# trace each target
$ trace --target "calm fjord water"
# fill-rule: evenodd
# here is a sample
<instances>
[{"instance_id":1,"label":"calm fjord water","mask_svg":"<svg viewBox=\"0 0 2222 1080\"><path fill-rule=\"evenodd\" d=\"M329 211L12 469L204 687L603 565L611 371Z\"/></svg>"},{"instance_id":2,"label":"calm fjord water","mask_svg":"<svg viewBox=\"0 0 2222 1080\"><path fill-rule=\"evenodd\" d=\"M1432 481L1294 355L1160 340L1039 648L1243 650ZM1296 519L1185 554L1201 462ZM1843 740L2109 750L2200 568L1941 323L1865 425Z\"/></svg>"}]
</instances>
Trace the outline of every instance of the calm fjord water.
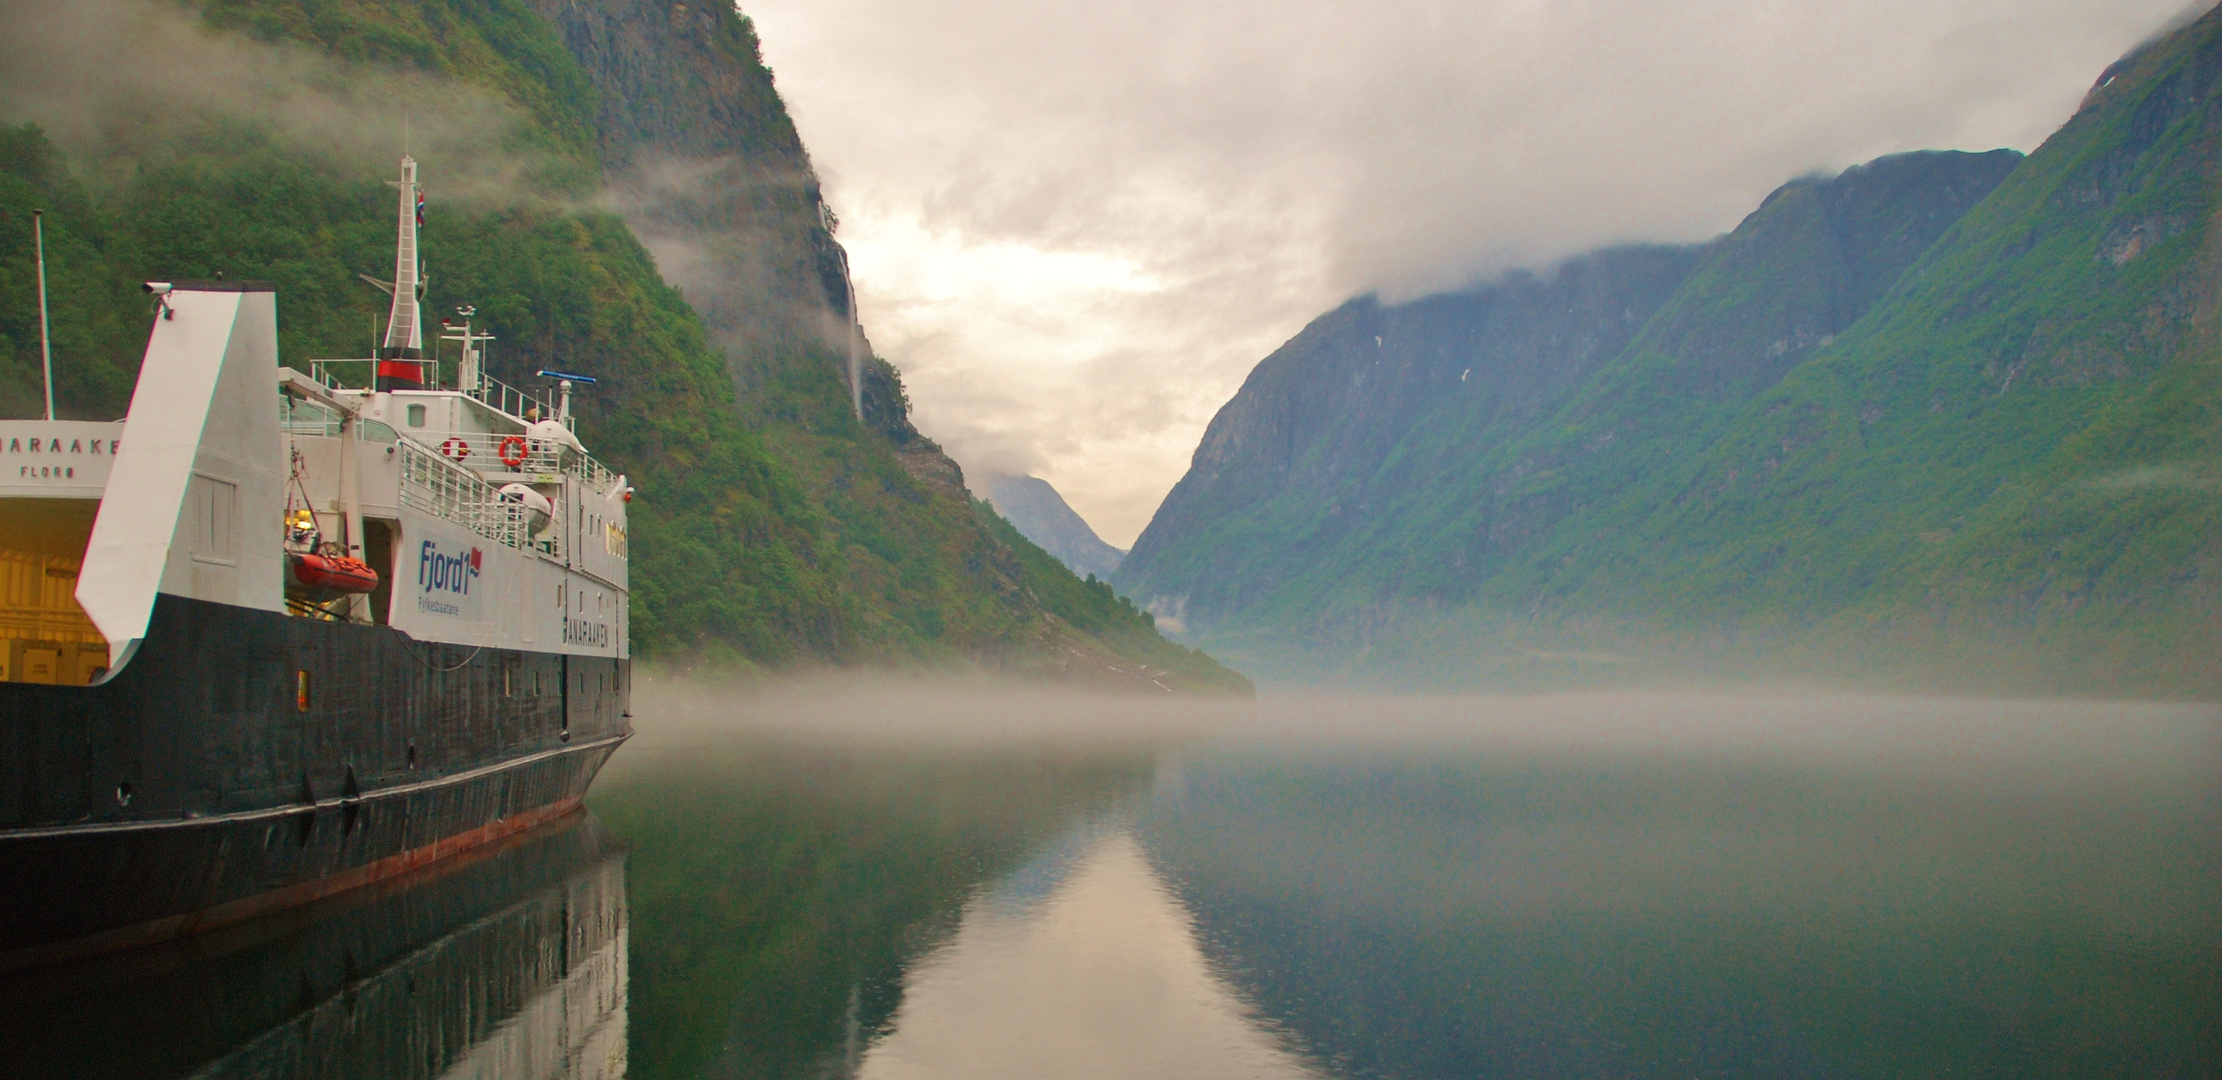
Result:
<instances>
[{"instance_id":1,"label":"calm fjord water","mask_svg":"<svg viewBox=\"0 0 2222 1080\"><path fill-rule=\"evenodd\" d=\"M2222 1076L2222 713L2207 708L1756 696L1314 701L1178 708L897 686L842 694L642 695L639 735L594 789L591 818L438 875L250 935L0 984L6 1058L38 1075L836 1077L1583 1077Z\"/></svg>"}]
</instances>

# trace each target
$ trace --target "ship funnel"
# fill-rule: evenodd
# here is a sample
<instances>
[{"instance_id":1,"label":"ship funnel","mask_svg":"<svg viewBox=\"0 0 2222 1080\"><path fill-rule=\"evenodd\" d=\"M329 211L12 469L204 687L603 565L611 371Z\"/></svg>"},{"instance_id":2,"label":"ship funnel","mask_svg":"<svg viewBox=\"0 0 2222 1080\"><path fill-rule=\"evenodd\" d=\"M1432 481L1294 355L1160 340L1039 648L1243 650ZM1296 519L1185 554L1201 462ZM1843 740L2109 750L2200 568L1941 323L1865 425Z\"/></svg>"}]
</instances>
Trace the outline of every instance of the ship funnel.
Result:
<instances>
[{"instance_id":1,"label":"ship funnel","mask_svg":"<svg viewBox=\"0 0 2222 1080\"><path fill-rule=\"evenodd\" d=\"M426 388L420 306L424 282L418 250L418 233L423 221L423 200L417 181L417 161L405 154L400 161L400 180L390 183L399 189L396 264L391 288L392 302L384 343L377 358L377 390L413 390Z\"/></svg>"}]
</instances>

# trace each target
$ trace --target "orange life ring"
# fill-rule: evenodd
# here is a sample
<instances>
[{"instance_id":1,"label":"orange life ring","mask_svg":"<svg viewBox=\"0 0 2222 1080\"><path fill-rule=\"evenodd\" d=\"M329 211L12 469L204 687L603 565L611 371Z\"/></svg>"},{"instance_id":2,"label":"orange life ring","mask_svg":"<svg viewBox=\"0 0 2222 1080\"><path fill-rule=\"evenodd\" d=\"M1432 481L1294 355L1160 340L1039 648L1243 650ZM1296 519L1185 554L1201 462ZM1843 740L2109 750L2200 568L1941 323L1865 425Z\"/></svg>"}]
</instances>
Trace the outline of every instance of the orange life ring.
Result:
<instances>
[{"instance_id":1,"label":"orange life ring","mask_svg":"<svg viewBox=\"0 0 2222 1080\"><path fill-rule=\"evenodd\" d=\"M465 460L470 454L469 444L457 436L451 436L440 445L440 449L444 456L458 462Z\"/></svg>"},{"instance_id":2,"label":"orange life ring","mask_svg":"<svg viewBox=\"0 0 2222 1080\"><path fill-rule=\"evenodd\" d=\"M505 465L514 468L522 464L527 456L526 444L523 438L513 435L504 438L498 446L498 456Z\"/></svg>"}]
</instances>

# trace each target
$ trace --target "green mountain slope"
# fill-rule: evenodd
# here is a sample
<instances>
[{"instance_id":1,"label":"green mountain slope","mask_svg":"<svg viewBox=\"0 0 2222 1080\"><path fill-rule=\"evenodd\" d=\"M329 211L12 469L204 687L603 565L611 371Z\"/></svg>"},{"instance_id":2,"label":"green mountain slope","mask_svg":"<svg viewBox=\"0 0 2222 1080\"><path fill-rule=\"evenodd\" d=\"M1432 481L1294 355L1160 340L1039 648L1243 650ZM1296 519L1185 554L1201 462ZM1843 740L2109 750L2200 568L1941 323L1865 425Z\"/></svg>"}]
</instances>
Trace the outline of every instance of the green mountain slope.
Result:
<instances>
[{"instance_id":1,"label":"green mountain slope","mask_svg":"<svg viewBox=\"0 0 2222 1080\"><path fill-rule=\"evenodd\" d=\"M1555 537L1494 598L1539 589L1563 606L1667 613L1684 622L1738 622L1816 653L1856 647L1855 658L2017 686L2213 692L2222 681L2215 650L2217 451L2215 186L2222 155L2222 17L2212 14L2112 69L2069 122L1919 261L1872 314L1738 415L1723 435L1673 474ZM1584 544L1578 529L1627 528L1615 544Z\"/></svg>"},{"instance_id":2,"label":"green mountain slope","mask_svg":"<svg viewBox=\"0 0 2222 1080\"><path fill-rule=\"evenodd\" d=\"M1033 563L982 524L958 485L953 497L904 467L904 444L931 445L908 426L898 376L882 362L867 381L867 424L854 416L836 358L823 344L789 332L781 349L740 350L713 301L674 289L622 211L632 205L602 177L627 168L641 129L689 130L689 100L616 99L571 52L562 28L523 0L211 0L192 27L178 8L121 1L111 7L174 35L198 35L204 54L294 76L282 91L309 99L359 86L394 87L501 123L422 150L429 202L423 245L434 311L472 303L497 337L492 374L522 386L539 366L590 371L603 381L579 400L581 436L605 460L635 479L634 643L637 655L687 664L924 663L1060 674L1068 631L1087 640L1103 660L1130 669L1168 649L1140 612L1118 612L1119 632L1071 632L1095 606L1057 607L1081 582ZM131 388L148 318L138 280L225 276L272 281L279 289L281 353L290 362L364 354L385 300L355 277L390 263L392 224L381 114L304 131L283 111L258 112L217 95L204 108L185 95L156 115L116 105L65 151L31 125L0 131L0 411L34 416L41 391L28 210L47 207L60 410L70 416L120 416ZM712 8L700 35L724 80L681 79L723 126L712 133L774 157L806 161L740 15ZM821 256L769 268L748 301L772 311L822 289ZM791 233L831 253L812 184L772 200L810 219ZM39 100L0 78L0 121L36 116ZM1244 691L1247 682L1199 656L1191 686ZM736 352L779 376L738 384ZM633 52L629 61L657 68L656 54Z\"/></svg>"},{"instance_id":3,"label":"green mountain slope","mask_svg":"<svg viewBox=\"0 0 2222 1080\"><path fill-rule=\"evenodd\" d=\"M1554 413L1461 464L1431 476L1400 503L1394 525L1370 530L1348 558L1363 569L1355 578L1346 571L1331 586L1346 603L1355 582L1392 583L1402 596L1465 602L1478 591L1527 587L1518 568L1562 524L1639 491L1721 436L1745 403L1808 361L1863 315L1918 257L2017 166L2019 154L1997 150L1989 154L1929 153L1894 155L1826 179L1798 179L1777 190L1734 231L1706 246L1694 269L1623 350L1582 383ZM1423 443L1435 433L1417 429L1412 440Z\"/></svg>"},{"instance_id":4,"label":"green mountain slope","mask_svg":"<svg viewBox=\"0 0 2222 1080\"><path fill-rule=\"evenodd\" d=\"M1717 424L1721 406L1764 390L1855 320L1917 255L2013 167L2017 154L1900 154L1828 179L1797 180L1778 190L1734 232L1700 248L1628 249L1571 261L1543 282L1523 275L1471 292L1386 308L1361 300L1323 317L1261 365L1208 431L1195 463L1113 580L1205 633L1257 624L1332 651L1382 620L1381 604L1458 605L1558 522L1675 458L1676 445Z\"/></svg>"},{"instance_id":5,"label":"green mountain slope","mask_svg":"<svg viewBox=\"0 0 2222 1080\"><path fill-rule=\"evenodd\" d=\"M2222 127L2222 20L2211 14L2109 69L2071 121L2026 161L1966 154L1887 159L1833 180L1792 183L1705 254L1618 354L1594 367L1541 422L1475 432L1420 417L1381 460L1451 463L1414 483L1377 469L1362 485L1374 509L1299 560L1241 543L1136 549L1118 583L1141 600L1169 595L1154 573L1200 551L1267 587L1201 628L1199 643L1291 677L1441 683L1622 680L1681 670L1860 677L1969 689L2188 695L2222 692L2222 666L2214 659L2217 463L2213 449L2217 248L2210 221ZM1232 537L1256 518L1230 513L1208 527ZM1551 366L1534 352L1513 362Z\"/></svg>"},{"instance_id":6,"label":"green mountain slope","mask_svg":"<svg viewBox=\"0 0 2222 1080\"><path fill-rule=\"evenodd\" d=\"M1697 253L1687 248L1645 247L1604 252L1570 262L1546 278L1522 274L1469 293L1386 307L1370 297L1354 300L1318 319L1259 365L1208 427L1189 473L1176 485L1111 579L1119 590L1195 633L1267 602L1296 575L1341 567L1340 551L1393 515L1391 504L1425 480L1509 439L1549 415L1600 366L1620 351L1691 270Z\"/></svg>"}]
</instances>

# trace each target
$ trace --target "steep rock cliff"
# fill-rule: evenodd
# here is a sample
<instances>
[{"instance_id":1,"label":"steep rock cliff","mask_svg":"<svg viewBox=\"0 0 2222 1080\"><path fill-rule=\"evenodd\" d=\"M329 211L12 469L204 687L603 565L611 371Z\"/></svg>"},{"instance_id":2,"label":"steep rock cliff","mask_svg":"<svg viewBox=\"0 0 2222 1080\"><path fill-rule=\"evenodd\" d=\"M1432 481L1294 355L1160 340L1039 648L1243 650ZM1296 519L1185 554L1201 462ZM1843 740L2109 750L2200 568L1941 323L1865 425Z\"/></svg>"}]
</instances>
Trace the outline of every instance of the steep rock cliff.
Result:
<instances>
[{"instance_id":1,"label":"steep rock cliff","mask_svg":"<svg viewBox=\"0 0 2222 1080\"><path fill-rule=\"evenodd\" d=\"M812 164L762 61L752 21L722 3L673 4L647 0L534 0L597 91L597 147L613 204L658 256L667 278L681 286L741 373L764 352L842 338L849 309L840 253L832 238Z\"/></svg>"}]
</instances>

